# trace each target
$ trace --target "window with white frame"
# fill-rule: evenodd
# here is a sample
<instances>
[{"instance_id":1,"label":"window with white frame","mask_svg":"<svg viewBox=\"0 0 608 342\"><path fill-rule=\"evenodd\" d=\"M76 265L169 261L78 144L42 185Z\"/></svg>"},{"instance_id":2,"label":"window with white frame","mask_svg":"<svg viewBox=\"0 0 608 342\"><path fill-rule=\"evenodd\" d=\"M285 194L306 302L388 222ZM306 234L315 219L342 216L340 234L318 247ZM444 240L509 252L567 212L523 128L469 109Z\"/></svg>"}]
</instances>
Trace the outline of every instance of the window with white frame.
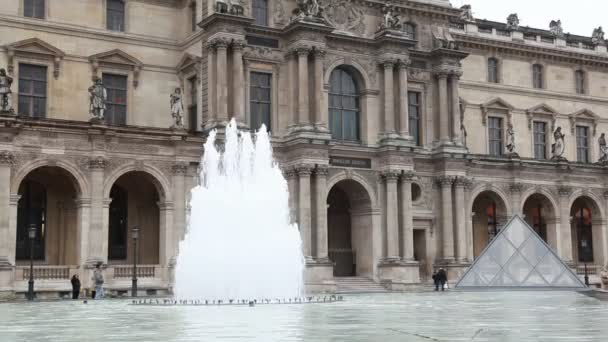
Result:
<instances>
[{"instance_id":1,"label":"window with white frame","mask_svg":"<svg viewBox=\"0 0 608 342\"><path fill-rule=\"evenodd\" d=\"M47 67L45 66L27 64L19 63L18 106L18 111L20 115L22 115L34 118L46 118L47 92Z\"/></svg>"}]
</instances>

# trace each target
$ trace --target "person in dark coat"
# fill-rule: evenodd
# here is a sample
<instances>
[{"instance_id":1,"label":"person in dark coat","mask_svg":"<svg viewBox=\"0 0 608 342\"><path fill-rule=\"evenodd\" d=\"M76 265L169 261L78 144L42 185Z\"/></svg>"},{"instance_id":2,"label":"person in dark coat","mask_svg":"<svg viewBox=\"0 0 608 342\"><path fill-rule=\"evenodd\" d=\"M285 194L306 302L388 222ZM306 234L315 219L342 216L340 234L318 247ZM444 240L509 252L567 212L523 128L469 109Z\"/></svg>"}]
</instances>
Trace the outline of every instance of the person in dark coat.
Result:
<instances>
[{"instance_id":1,"label":"person in dark coat","mask_svg":"<svg viewBox=\"0 0 608 342\"><path fill-rule=\"evenodd\" d=\"M439 284L438 280L437 273L435 270L432 275L432 279L435 286L435 291L438 291L439 289Z\"/></svg>"},{"instance_id":2,"label":"person in dark coat","mask_svg":"<svg viewBox=\"0 0 608 342\"><path fill-rule=\"evenodd\" d=\"M74 299L78 299L80 291L81 285L78 275L75 274L71 279L72 289L72 298Z\"/></svg>"},{"instance_id":3,"label":"person in dark coat","mask_svg":"<svg viewBox=\"0 0 608 342\"><path fill-rule=\"evenodd\" d=\"M438 285L441 286L441 290L444 291L445 284L447 283L447 275L446 271L442 268L440 268L437 273L436 276L436 291Z\"/></svg>"}]
</instances>

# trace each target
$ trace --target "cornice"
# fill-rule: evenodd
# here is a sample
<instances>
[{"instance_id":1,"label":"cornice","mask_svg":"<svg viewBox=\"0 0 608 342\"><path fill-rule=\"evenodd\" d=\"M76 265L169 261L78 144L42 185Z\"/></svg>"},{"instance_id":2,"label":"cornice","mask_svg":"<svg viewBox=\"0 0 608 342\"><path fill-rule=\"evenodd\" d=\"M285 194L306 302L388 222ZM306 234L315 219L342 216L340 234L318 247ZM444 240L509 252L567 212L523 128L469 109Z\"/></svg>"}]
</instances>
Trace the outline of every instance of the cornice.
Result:
<instances>
[{"instance_id":1,"label":"cornice","mask_svg":"<svg viewBox=\"0 0 608 342\"><path fill-rule=\"evenodd\" d=\"M462 48L468 48L485 50L489 48L498 49L498 52L508 52L517 55L540 57L547 59L551 59L558 60L579 65L588 65L602 67L608 67L608 55L604 56L594 55L582 53L565 49L559 49L533 45L529 45L524 43L491 39L487 37L477 36L455 32L451 32L452 36L460 43Z\"/></svg>"}]
</instances>

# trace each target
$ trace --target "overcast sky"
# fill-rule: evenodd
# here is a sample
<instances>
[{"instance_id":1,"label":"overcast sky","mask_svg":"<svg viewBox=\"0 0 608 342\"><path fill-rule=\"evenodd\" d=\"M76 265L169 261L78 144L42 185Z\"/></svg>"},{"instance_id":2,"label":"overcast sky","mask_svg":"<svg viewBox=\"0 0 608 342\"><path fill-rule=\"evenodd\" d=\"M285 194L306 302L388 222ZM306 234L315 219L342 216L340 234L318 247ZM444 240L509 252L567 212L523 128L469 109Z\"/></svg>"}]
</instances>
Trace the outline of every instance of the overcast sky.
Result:
<instances>
[{"instance_id":1,"label":"overcast sky","mask_svg":"<svg viewBox=\"0 0 608 342\"><path fill-rule=\"evenodd\" d=\"M510 13L517 13L520 20L520 25L544 29L548 29L551 20L561 19L564 32L578 35L591 36L594 28L602 26L606 33L608 29L608 0L602 0L489 0L450 0L454 7L459 7L465 4L470 4L475 18L504 22Z\"/></svg>"}]
</instances>

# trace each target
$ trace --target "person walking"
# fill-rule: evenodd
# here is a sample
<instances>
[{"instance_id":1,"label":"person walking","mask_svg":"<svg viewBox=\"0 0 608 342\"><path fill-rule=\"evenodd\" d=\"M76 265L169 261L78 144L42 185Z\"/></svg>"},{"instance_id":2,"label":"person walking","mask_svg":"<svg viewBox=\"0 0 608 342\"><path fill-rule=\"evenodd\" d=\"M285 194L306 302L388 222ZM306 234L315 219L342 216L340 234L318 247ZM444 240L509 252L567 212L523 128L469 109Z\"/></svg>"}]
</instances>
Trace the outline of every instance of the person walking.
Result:
<instances>
[{"instance_id":1,"label":"person walking","mask_svg":"<svg viewBox=\"0 0 608 342\"><path fill-rule=\"evenodd\" d=\"M95 285L95 295L94 299L102 299L104 296L103 287L104 281L103 274L101 268L102 264L100 261L96 266L93 276L93 281Z\"/></svg>"},{"instance_id":2,"label":"person walking","mask_svg":"<svg viewBox=\"0 0 608 342\"><path fill-rule=\"evenodd\" d=\"M78 299L81 287L81 284L78 275L74 274L72 278L71 277L72 291L72 298L74 299Z\"/></svg>"},{"instance_id":3,"label":"person walking","mask_svg":"<svg viewBox=\"0 0 608 342\"><path fill-rule=\"evenodd\" d=\"M437 273L436 276L437 280L436 287L437 289L437 283L441 286L441 290L444 291L445 290L445 286L447 282L447 274L445 270L446 269L440 268Z\"/></svg>"},{"instance_id":4,"label":"person walking","mask_svg":"<svg viewBox=\"0 0 608 342\"><path fill-rule=\"evenodd\" d=\"M435 291L438 291L439 289L439 283L437 275L437 271L434 271L432 275L432 279L435 286Z\"/></svg>"}]
</instances>

